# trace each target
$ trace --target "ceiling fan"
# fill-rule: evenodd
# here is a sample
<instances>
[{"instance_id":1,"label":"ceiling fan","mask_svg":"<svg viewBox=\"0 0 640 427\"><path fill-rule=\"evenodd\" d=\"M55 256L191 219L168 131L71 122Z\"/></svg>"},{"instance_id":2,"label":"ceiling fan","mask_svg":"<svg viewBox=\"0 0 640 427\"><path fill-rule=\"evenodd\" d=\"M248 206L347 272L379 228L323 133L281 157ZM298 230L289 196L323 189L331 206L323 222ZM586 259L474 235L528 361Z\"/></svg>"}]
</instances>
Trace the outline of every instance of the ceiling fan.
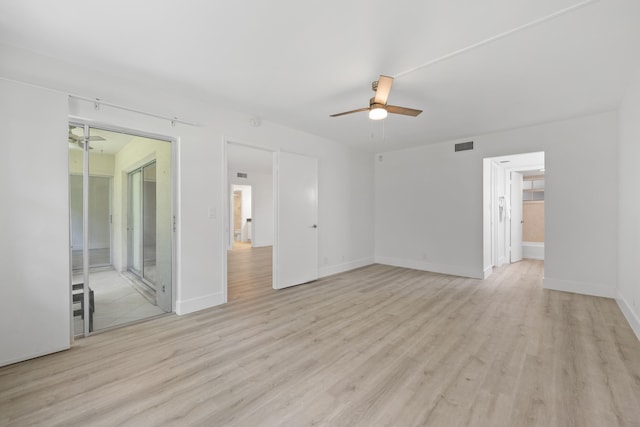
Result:
<instances>
[{"instance_id":1,"label":"ceiling fan","mask_svg":"<svg viewBox=\"0 0 640 427\"><path fill-rule=\"evenodd\" d=\"M416 117L423 111L410 108L391 105L386 104L394 78L388 76L380 75L379 80L372 82L372 89L375 93L374 97L370 99L370 103L369 107L349 111L330 115L330 117L335 117L365 111L369 111L369 118L373 120L380 120L386 118L388 113L406 115Z\"/></svg>"},{"instance_id":2,"label":"ceiling fan","mask_svg":"<svg viewBox=\"0 0 640 427\"><path fill-rule=\"evenodd\" d=\"M74 144L79 147L84 149L84 145L85 137L76 135L72 131L77 128L73 126L69 126L69 130L68 139L70 144ZM106 139L101 136L95 135L88 137L88 141L105 141ZM90 145L89 149L94 149Z\"/></svg>"}]
</instances>

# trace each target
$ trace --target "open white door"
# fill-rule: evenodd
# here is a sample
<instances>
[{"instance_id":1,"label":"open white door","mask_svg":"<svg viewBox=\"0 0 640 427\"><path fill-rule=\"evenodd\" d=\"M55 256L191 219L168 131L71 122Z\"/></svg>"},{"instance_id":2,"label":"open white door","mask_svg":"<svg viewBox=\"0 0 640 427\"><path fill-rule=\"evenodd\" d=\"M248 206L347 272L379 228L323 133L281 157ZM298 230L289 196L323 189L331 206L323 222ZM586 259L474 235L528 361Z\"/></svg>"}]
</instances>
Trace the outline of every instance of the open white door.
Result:
<instances>
[{"instance_id":1,"label":"open white door","mask_svg":"<svg viewBox=\"0 0 640 427\"><path fill-rule=\"evenodd\" d=\"M276 214L274 234L273 267L273 288L279 289L312 281L318 278L318 233L317 219L318 197L317 172L318 168L317 159L295 154L277 151L274 155L274 172L276 207Z\"/></svg>"},{"instance_id":2,"label":"open white door","mask_svg":"<svg viewBox=\"0 0 640 427\"><path fill-rule=\"evenodd\" d=\"M512 263L517 262L522 260L523 256L522 248L523 228L523 177L521 173L517 172L511 172L511 213L510 236L510 262Z\"/></svg>"}]
</instances>

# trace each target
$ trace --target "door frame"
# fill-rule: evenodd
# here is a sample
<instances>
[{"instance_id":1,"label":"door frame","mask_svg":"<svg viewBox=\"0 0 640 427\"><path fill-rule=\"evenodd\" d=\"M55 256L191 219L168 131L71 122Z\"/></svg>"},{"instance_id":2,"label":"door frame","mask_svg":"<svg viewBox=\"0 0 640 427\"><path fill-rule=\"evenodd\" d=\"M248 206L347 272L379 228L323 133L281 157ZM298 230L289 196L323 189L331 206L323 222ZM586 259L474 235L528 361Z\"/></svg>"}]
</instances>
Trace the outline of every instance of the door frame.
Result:
<instances>
[{"instance_id":1,"label":"door frame","mask_svg":"<svg viewBox=\"0 0 640 427\"><path fill-rule=\"evenodd\" d=\"M510 263L518 262L523 260L523 251L522 247L523 241L523 199L522 195L523 185L523 176L520 171L512 170L509 172L510 178L509 182L510 190L510 220L509 259ZM513 244L519 242L519 248L515 245ZM517 181L518 185L514 185Z\"/></svg>"},{"instance_id":2,"label":"door frame","mask_svg":"<svg viewBox=\"0 0 640 427\"><path fill-rule=\"evenodd\" d=\"M172 231L170 235L171 255L171 312L176 312L178 267L178 259L177 244L178 240L177 231L177 218L176 216L179 211L177 204L178 198L178 139L172 136L139 130L71 115L67 116L67 124L109 131L123 133L134 136L164 141L170 143L171 157L171 183L170 208L171 206L170 218L172 218ZM85 166L88 169L89 150L85 150ZM71 304L69 313L71 326L73 323L73 308ZM86 325L84 333L79 336L89 336L95 332L88 332L88 328ZM89 294L85 292L85 306L88 310L89 304L88 300ZM69 236L71 236L71 222L69 219ZM129 168L122 172L126 173L136 168ZM85 322L88 326L88 316L85 316ZM143 165L149 163L148 159L143 161ZM69 196L69 186L67 186L68 198ZM111 258L113 263L114 256L113 252ZM111 229L113 234L113 225L111 222ZM71 274L69 278L69 283L71 283ZM71 285L68 290L71 292Z\"/></svg>"}]
</instances>

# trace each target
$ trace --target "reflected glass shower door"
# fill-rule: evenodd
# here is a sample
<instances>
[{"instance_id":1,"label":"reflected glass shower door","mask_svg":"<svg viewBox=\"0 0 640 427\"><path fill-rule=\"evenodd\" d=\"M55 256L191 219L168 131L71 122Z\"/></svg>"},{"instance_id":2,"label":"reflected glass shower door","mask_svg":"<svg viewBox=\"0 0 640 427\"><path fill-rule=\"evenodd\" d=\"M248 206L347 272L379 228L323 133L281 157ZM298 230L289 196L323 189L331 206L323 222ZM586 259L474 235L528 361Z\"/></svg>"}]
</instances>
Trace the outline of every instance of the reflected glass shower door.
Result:
<instances>
[{"instance_id":1,"label":"reflected glass shower door","mask_svg":"<svg viewBox=\"0 0 640 427\"><path fill-rule=\"evenodd\" d=\"M139 169L129 174L129 214L128 241L129 245L128 256L128 262L129 270L142 277L143 266L141 257L142 251L142 205L141 201L142 187L142 171Z\"/></svg>"},{"instance_id":2,"label":"reflected glass shower door","mask_svg":"<svg viewBox=\"0 0 640 427\"><path fill-rule=\"evenodd\" d=\"M141 278L151 291L156 292L156 219L158 215L157 211L156 172L156 163L155 161L129 173L129 252L129 270Z\"/></svg>"},{"instance_id":3,"label":"reflected glass shower door","mask_svg":"<svg viewBox=\"0 0 640 427\"><path fill-rule=\"evenodd\" d=\"M156 207L156 163L154 162L143 168L142 199L143 225L142 253L143 263L143 268L142 277L146 280L153 284L155 289L156 279L156 220L157 216Z\"/></svg>"}]
</instances>

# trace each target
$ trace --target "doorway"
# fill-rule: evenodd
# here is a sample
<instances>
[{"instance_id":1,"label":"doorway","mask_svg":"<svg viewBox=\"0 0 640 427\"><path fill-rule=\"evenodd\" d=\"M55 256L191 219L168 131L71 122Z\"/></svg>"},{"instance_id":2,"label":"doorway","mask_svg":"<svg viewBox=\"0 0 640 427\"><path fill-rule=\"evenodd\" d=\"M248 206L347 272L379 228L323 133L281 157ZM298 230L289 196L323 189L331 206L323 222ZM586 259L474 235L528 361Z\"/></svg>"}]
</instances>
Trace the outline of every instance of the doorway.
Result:
<instances>
[{"instance_id":1,"label":"doorway","mask_svg":"<svg viewBox=\"0 0 640 427\"><path fill-rule=\"evenodd\" d=\"M253 247L253 216L252 189L252 185L245 185L231 184L232 202L231 210L232 214L232 225L233 234L232 249L248 248Z\"/></svg>"},{"instance_id":2,"label":"doorway","mask_svg":"<svg viewBox=\"0 0 640 427\"><path fill-rule=\"evenodd\" d=\"M226 300L234 299L234 288L235 278L231 260L236 257L233 249L234 221L233 184L250 185L252 189L251 240L251 250L262 249L268 246L271 256L268 270L272 272L269 288L278 289L314 281L318 276L318 159L298 154L253 147L228 141L225 147L228 204L225 210L225 254ZM254 173L247 171L256 170L262 166L261 172ZM268 188L268 191L260 191L260 188ZM248 270L250 264L242 267ZM269 208L260 210L260 206Z\"/></svg>"},{"instance_id":3,"label":"doorway","mask_svg":"<svg viewBox=\"0 0 640 427\"><path fill-rule=\"evenodd\" d=\"M533 152L488 158L484 158L483 171L483 204L484 275L485 279L491 273L491 269L509 263L518 262L524 258L544 260L544 189L545 159L544 152ZM528 241L532 236L536 236L536 241Z\"/></svg>"},{"instance_id":4,"label":"doorway","mask_svg":"<svg viewBox=\"0 0 640 427\"><path fill-rule=\"evenodd\" d=\"M226 212L228 236L225 243L227 276L227 299L231 300L249 296L253 297L272 290L273 265L272 261L274 230L273 151L228 142L226 146L227 172L227 201Z\"/></svg>"},{"instance_id":5,"label":"doorway","mask_svg":"<svg viewBox=\"0 0 640 427\"><path fill-rule=\"evenodd\" d=\"M171 312L173 308L173 267L172 145L171 141L144 136L129 132L93 126L83 123L69 123L69 170L71 265L72 323L75 336L79 336Z\"/></svg>"}]
</instances>

